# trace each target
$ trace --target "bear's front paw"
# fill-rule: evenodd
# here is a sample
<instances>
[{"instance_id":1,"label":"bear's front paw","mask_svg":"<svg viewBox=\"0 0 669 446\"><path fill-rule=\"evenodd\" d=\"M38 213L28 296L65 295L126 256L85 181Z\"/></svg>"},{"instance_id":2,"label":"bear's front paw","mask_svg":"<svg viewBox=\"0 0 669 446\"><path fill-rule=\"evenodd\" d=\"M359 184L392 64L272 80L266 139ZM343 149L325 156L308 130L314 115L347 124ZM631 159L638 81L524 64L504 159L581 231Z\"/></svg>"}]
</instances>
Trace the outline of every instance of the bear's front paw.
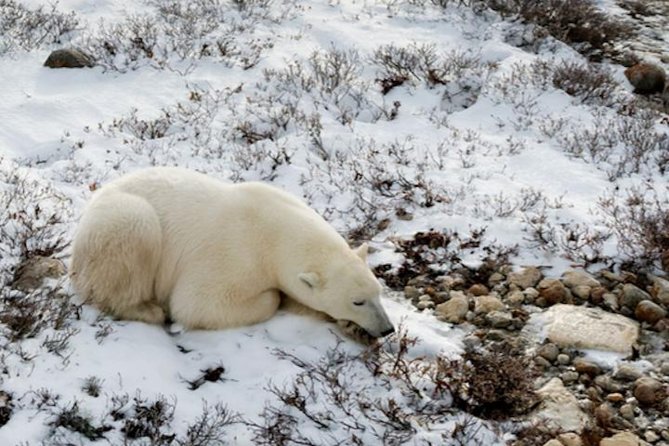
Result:
<instances>
[{"instance_id":1,"label":"bear's front paw","mask_svg":"<svg viewBox=\"0 0 669 446\"><path fill-rule=\"evenodd\" d=\"M357 324L353 322L345 320L337 320L338 325L346 336L356 341L365 345L369 345L373 344L377 339L371 335L365 330Z\"/></svg>"}]
</instances>

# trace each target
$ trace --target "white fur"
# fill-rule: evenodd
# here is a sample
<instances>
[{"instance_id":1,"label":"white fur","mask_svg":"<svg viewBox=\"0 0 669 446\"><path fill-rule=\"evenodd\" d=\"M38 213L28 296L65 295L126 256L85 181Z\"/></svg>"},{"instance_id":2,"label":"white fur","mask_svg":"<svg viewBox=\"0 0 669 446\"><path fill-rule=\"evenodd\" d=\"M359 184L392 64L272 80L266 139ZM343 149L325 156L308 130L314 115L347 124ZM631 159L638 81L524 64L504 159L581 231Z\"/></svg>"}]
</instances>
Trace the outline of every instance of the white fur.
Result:
<instances>
[{"instance_id":1,"label":"white fur","mask_svg":"<svg viewBox=\"0 0 669 446\"><path fill-rule=\"evenodd\" d=\"M392 327L379 301L381 288L366 264L367 246L352 250L336 231L315 212L299 200L273 187L259 183L227 184L198 173L178 168L150 168L123 177L97 190L83 213L74 242L71 273L73 284L81 296L117 317L159 323L167 316L188 328L216 329L251 324L266 320L277 311L282 293L303 305L339 320L353 321L376 337L391 331Z\"/></svg>"}]
</instances>

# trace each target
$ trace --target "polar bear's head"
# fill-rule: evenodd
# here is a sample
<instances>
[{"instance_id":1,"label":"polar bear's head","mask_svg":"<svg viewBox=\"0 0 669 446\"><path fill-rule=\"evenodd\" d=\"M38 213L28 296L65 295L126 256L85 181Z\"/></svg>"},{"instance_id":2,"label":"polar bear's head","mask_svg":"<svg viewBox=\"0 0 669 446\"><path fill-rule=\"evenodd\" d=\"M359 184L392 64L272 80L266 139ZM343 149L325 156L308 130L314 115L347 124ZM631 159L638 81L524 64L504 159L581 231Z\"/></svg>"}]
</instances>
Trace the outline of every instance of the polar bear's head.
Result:
<instances>
[{"instance_id":1,"label":"polar bear's head","mask_svg":"<svg viewBox=\"0 0 669 446\"><path fill-rule=\"evenodd\" d=\"M327 314L335 319L354 322L374 337L381 337L394 333L394 328L380 302L381 286L366 264L368 246L364 244L356 250L348 250L347 256L334 256L326 262L327 266L318 268L314 271L305 271L298 275L304 291L300 296L302 303Z\"/></svg>"}]
</instances>

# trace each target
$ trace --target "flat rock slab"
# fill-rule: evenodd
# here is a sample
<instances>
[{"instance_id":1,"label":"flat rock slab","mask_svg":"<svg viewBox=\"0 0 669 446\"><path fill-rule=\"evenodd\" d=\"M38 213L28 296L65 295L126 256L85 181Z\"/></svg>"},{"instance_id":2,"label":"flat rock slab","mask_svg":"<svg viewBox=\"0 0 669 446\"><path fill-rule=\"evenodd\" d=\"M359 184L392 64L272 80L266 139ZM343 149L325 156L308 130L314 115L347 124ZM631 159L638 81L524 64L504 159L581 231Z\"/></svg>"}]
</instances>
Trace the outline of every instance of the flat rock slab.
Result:
<instances>
[{"instance_id":1,"label":"flat rock slab","mask_svg":"<svg viewBox=\"0 0 669 446\"><path fill-rule=\"evenodd\" d=\"M632 354L632 348L639 336L639 323L621 315L613 314L597 308L588 308L581 306L562 304L553 306L545 312L539 316L540 322L544 324L547 338L552 342L564 348L589 349L610 351L627 354Z\"/></svg>"},{"instance_id":2,"label":"flat rock slab","mask_svg":"<svg viewBox=\"0 0 669 446\"><path fill-rule=\"evenodd\" d=\"M567 431L581 432L588 423L589 417L582 411L576 398L570 391L565 388L562 382L559 378L554 378L536 392L541 397L542 401L541 407L534 417L535 421L547 423L552 426Z\"/></svg>"}]
</instances>

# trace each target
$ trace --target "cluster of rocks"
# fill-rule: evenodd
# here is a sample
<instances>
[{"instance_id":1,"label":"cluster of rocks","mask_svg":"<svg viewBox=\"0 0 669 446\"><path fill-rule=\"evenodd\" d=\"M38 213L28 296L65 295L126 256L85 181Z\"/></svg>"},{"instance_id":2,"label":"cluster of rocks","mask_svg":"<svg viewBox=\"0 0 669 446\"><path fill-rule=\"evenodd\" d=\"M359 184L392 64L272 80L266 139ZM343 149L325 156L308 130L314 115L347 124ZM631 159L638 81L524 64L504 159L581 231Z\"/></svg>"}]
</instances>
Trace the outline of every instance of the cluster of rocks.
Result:
<instances>
[{"instance_id":1,"label":"cluster of rocks","mask_svg":"<svg viewBox=\"0 0 669 446\"><path fill-rule=\"evenodd\" d=\"M541 373L537 386L543 404L532 416L562 434L549 442L549 446L568 446L582 444L581 434L584 430L596 428L607 435L599 444L605 446L653 444L658 445L669 444L669 323L667 313L669 302L669 281L656 276L640 277L634 274L602 271L595 275L582 271L568 271L558 278L546 278L540 268L530 267L517 271L505 265L489 275L484 283L473 283L463 274L454 273L434 280L416 276L404 289L405 296L420 310L434 312L436 317L446 322L459 325L472 332L464 338L466 347L476 347L487 341L511 341L524 347ZM591 350L608 352L620 359L616 361L602 361L583 354Z\"/></svg>"}]
</instances>

